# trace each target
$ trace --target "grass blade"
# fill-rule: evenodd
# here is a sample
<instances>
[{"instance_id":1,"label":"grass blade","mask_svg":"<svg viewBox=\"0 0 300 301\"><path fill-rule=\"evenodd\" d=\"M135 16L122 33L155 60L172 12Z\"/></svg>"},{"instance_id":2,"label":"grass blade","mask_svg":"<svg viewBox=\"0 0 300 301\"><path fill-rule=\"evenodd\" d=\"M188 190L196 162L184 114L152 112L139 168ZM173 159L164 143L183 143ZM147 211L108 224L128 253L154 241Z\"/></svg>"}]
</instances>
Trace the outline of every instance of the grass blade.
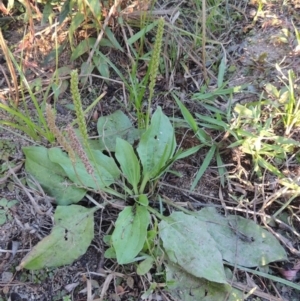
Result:
<instances>
[{"instance_id":1,"label":"grass blade","mask_svg":"<svg viewBox=\"0 0 300 301\"><path fill-rule=\"evenodd\" d=\"M208 167L215 153L216 149L216 145L212 145L212 146L208 152L198 172L194 181L193 182L190 190L193 191L196 186L201 178Z\"/></svg>"}]
</instances>

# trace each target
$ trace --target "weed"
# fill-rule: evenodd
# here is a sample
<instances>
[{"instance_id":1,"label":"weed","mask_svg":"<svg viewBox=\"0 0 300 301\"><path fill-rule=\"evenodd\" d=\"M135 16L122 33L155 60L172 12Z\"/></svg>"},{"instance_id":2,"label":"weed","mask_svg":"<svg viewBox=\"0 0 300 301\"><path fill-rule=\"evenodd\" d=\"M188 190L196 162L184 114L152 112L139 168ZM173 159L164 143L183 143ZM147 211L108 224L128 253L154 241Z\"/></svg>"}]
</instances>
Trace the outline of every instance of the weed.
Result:
<instances>
[{"instance_id":1,"label":"weed","mask_svg":"<svg viewBox=\"0 0 300 301\"><path fill-rule=\"evenodd\" d=\"M244 252L252 250L254 243L258 256L239 259L238 264L250 267L275 260L284 259L286 255L283 249L274 237L251 221L235 216L222 217L212 208L195 213L182 209L183 212L174 212L170 217L165 217L149 205L149 198L156 198L171 205L171 202L153 194L150 184L156 182L168 169L171 163L197 151L199 147L183 152L175 152L176 146L174 130L169 120L159 107L152 117L150 126L142 134L136 150L122 135L128 128L126 118L122 117L125 121L123 130L114 134L115 144L105 146L108 151L114 150L119 168L113 158L103 155L100 151L91 149L83 156L79 154L78 140L72 147L81 160L72 161L58 148L47 149L39 147L28 147L23 149L26 155L26 169L45 187L43 166L48 165L47 173L51 173L53 178L63 175L77 186L99 193L103 192L121 196L125 199L129 196L135 201L134 205L128 205L120 212L111 235L105 237L105 241L109 246L105 253L105 258L116 258L119 264L124 264L139 261L138 273L142 275L148 272L157 261L158 267L165 253L168 259L165 263L167 270L166 280L170 282L179 267L183 270L182 274L185 280L191 275L199 280L202 278L218 284L209 294L218 293L240 294L238 291L222 287L228 285L222 259L237 265L235 252L228 253L228 239L237 240ZM58 206L55 213L55 225L50 235L39 243L22 261L18 268L37 269L47 266L57 266L70 263L86 250L93 238L93 213L110 202L108 194L104 199L106 203L98 205L94 208L88 209L71 203L76 203L74 197L69 206ZM211 148L208 160L216 153L217 145L209 140L208 135L200 129L185 107L175 97L187 121L202 141ZM102 139L105 145L105 136L108 122L116 122L116 114L102 118L99 128L104 135ZM115 182L123 190L124 194L111 187ZM56 194L58 203L70 192L64 191L64 196ZM38 154L45 154L42 166L37 158ZM144 296L149 294L157 287L154 282ZM224 243L219 237L215 237L213 233L224 233ZM175 294L181 283L170 285ZM212 122L212 126L225 126L219 118L219 122ZM157 234L162 239L162 245L154 241ZM68 259L63 255L66 248L70 249ZM239 239L241 233L246 237L251 237L251 240ZM70 243L77 246L81 248L70 248ZM48 190L49 194L55 196L53 190ZM194 254L196 247L200 256ZM77 82L73 73L72 81ZM75 85L72 93L77 93ZM233 223L236 231L231 231ZM55 240L55 248L50 247ZM271 246L272 252L266 251ZM199 238L203 244L199 246ZM50 186L55 191L55 185ZM131 135L126 135L128 140ZM87 195L90 201L91 196ZM80 106L80 101L76 100ZM152 218L155 222L151 223Z\"/></svg>"},{"instance_id":2,"label":"weed","mask_svg":"<svg viewBox=\"0 0 300 301\"><path fill-rule=\"evenodd\" d=\"M230 7L228 1L218 0L199 1L195 0L156 20L151 7L134 13L138 21L125 19L122 4L128 1L115 1L113 7L106 7L106 1L100 7L98 1L65 1L60 8L59 23L65 22L70 17L69 43L72 49L72 62L85 54L89 57L80 65L80 75L75 71L64 69L71 77L71 91L77 118L64 129L59 129L55 122L55 111L45 102L51 88L56 102L61 92L59 76L63 70L57 69L50 82L41 105L34 96L33 89L41 87L41 80L29 85L9 52L5 53L12 75L18 73L25 85L21 87L22 99L13 98L10 104L0 107L14 118L12 126L24 131L35 140L44 137L52 143L55 138L61 147L24 147L26 170L56 202L52 233L41 241L22 261L17 269L25 268L32 270L69 264L85 253L94 236L94 212L111 204L120 198L125 205L104 241L107 246L104 257L115 259L119 265L137 262L137 275L145 275L155 266L157 271L142 298L151 298L151 294L162 285L166 285L176 300L190 299L201 300L205 298L213 300L242 300L242 292L231 287L233 275L228 278L229 271L227 265L253 272L246 267L262 267L273 261L287 260L286 253L274 236L255 223L242 217L228 214L224 217L211 207L195 212L184 209L172 201L156 193L156 188L161 177L170 170L172 163L196 152L200 149L207 152L191 187L192 191L212 162L216 162L222 186L226 184L226 170L221 156L229 148L237 148L252 158L253 170L260 178L268 171L278 176L282 193L294 191L297 196L300 191L296 180L286 178L281 168L289 160L299 160L299 143L292 139L299 122L295 74L291 70L284 79L286 87L278 90L270 85L265 90L273 92L274 105L263 97L249 104L231 106L232 95L242 90L247 86L229 87L226 81L227 53L215 36L226 25L225 8L228 12ZM121 110L99 118L97 124L99 138L92 140L88 137L85 113L98 103L104 94L98 97L84 112L78 85L92 78L95 67L106 82L111 80L111 71L118 75L129 96L129 107L126 99L127 110L136 112L137 129ZM199 141L198 145L184 152L177 149L173 125L159 106L152 114L152 109L157 78L160 73L167 78L169 90L176 88L172 82L177 73L182 73L183 82L189 77L198 90L191 98L203 106L209 114L190 113L176 92L171 94L178 105L184 118L184 126L190 127ZM98 45L117 50L123 54L126 49L130 62L124 72L102 52ZM38 126L30 121L24 95L25 91L29 92L38 114ZM62 4L49 1L44 6L43 21L53 22L55 7ZM76 45L75 37L80 28L89 36ZM162 213L164 204L174 207L178 210L165 217ZM56 69L60 52L66 44L60 46L57 37L55 43ZM2 201L2 217L9 218L9 203ZM228 100L222 110L216 108L216 96ZM87 208L77 204L85 197L96 206ZM193 64L199 66L203 72L196 78L190 69ZM279 215L296 197L292 196L273 216ZM242 205L246 203L243 196L231 195ZM27 4L26 8L32 26L31 4ZM271 204L275 197L266 199L262 210ZM118 42L116 28L123 34L123 42ZM187 6L192 16L182 14ZM21 113L18 106L24 105L25 117ZM265 2L260 1L257 18ZM274 276L263 275L267 278L278 281ZM92 197L98 194L102 197L97 201ZM284 135L280 135L278 130L284 127ZM63 299L70 300L69 296L62 294ZM156 36L150 33L156 27ZM264 62L264 53L258 60ZM16 92L19 85L13 81ZM42 118L45 106L46 119ZM284 283L295 288L300 286ZM146 69L141 70L141 61ZM212 73L218 70L217 77Z\"/></svg>"}]
</instances>

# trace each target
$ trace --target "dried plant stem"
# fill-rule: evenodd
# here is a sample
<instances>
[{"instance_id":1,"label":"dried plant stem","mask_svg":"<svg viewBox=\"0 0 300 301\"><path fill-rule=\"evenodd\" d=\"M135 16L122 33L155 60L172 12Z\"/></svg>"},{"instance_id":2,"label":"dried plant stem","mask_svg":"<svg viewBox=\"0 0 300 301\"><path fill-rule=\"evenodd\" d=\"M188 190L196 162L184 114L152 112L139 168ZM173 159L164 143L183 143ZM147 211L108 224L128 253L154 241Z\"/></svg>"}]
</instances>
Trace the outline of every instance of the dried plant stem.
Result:
<instances>
[{"instance_id":1,"label":"dried plant stem","mask_svg":"<svg viewBox=\"0 0 300 301\"><path fill-rule=\"evenodd\" d=\"M18 106L19 100L19 91L17 78L15 70L9 53L8 48L4 39L1 29L0 30L0 47L3 51L7 65L9 69L9 71L12 77L13 83L16 93L14 93L14 98L15 96L14 102L15 106ZM11 96L13 96L12 94Z\"/></svg>"},{"instance_id":2,"label":"dried plant stem","mask_svg":"<svg viewBox=\"0 0 300 301\"><path fill-rule=\"evenodd\" d=\"M74 151L63 135L61 131L58 128L55 123L55 115L50 104L46 104L46 113L47 123L51 132L53 133L58 142L64 149L69 155L70 158L73 164L74 164L76 160Z\"/></svg>"},{"instance_id":3,"label":"dried plant stem","mask_svg":"<svg viewBox=\"0 0 300 301\"><path fill-rule=\"evenodd\" d=\"M84 164L85 168L90 175L94 174L94 170L88 158L88 157L75 133L74 129L69 125L68 125L66 129L66 131L68 135L72 149L74 150L82 162Z\"/></svg>"}]
</instances>

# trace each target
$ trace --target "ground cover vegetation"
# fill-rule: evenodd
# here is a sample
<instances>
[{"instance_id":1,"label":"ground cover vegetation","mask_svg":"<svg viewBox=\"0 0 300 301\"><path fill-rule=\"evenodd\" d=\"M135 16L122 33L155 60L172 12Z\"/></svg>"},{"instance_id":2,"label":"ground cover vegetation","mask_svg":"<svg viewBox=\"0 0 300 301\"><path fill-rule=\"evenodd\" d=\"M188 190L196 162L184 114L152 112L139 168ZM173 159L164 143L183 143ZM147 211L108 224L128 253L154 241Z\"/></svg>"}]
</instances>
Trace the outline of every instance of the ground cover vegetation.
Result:
<instances>
[{"instance_id":1,"label":"ground cover vegetation","mask_svg":"<svg viewBox=\"0 0 300 301\"><path fill-rule=\"evenodd\" d=\"M244 1L216 0L180 2L152 1L99 1L81 0L60 2L50 1L0 1L0 74L0 190L0 244L1 300L159 300L299 300L299 230L300 96L299 83L300 39L297 1Z\"/></svg>"}]
</instances>

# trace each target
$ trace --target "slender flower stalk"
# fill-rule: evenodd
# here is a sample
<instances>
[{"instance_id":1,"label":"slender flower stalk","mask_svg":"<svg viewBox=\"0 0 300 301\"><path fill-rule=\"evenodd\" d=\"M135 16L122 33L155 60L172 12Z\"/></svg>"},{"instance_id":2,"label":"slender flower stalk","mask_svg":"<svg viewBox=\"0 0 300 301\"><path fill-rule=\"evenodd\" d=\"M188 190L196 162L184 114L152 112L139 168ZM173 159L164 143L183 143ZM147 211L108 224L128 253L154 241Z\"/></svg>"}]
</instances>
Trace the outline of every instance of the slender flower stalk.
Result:
<instances>
[{"instance_id":1,"label":"slender flower stalk","mask_svg":"<svg viewBox=\"0 0 300 301\"><path fill-rule=\"evenodd\" d=\"M83 140L83 144L88 150L88 137L87 128L84 116L81 99L80 93L78 87L78 74L77 70L74 70L70 73L71 77L71 92L73 100L77 118L80 133L81 133Z\"/></svg>"},{"instance_id":2,"label":"slender flower stalk","mask_svg":"<svg viewBox=\"0 0 300 301\"><path fill-rule=\"evenodd\" d=\"M76 161L75 154L72 148L65 138L62 133L56 125L55 122L55 115L50 104L46 104L46 115L47 123L51 132L53 133L58 142L64 149L69 155L70 158L73 163Z\"/></svg>"},{"instance_id":3,"label":"slender flower stalk","mask_svg":"<svg viewBox=\"0 0 300 301\"><path fill-rule=\"evenodd\" d=\"M81 160L84 165L86 169L89 174L93 174L94 172L94 170L88 158L86 153L83 148L74 130L71 126L72 125L68 125L66 129L66 131L68 135L72 149L73 149Z\"/></svg>"},{"instance_id":4,"label":"slender flower stalk","mask_svg":"<svg viewBox=\"0 0 300 301\"><path fill-rule=\"evenodd\" d=\"M146 127L147 129L149 125L149 121L151 106L151 101L153 97L154 93L154 89L156 81L156 79L159 67L160 58L162 42L164 30L164 26L165 22L164 18L160 18L159 22L158 20L158 25L156 37L152 55L152 57L150 65L150 75L149 92L148 105L148 109L146 117Z\"/></svg>"}]
</instances>

